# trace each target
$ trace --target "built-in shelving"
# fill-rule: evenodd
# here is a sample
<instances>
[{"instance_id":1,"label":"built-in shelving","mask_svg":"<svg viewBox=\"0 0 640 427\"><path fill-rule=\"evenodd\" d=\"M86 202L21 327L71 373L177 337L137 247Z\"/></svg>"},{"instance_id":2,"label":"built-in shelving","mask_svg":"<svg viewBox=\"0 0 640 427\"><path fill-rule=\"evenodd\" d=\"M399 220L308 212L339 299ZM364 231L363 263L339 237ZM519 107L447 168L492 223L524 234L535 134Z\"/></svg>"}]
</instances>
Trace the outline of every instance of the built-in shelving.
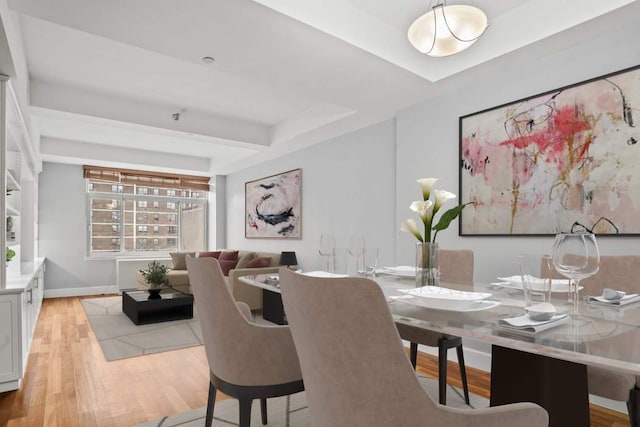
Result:
<instances>
[{"instance_id":1,"label":"built-in shelving","mask_svg":"<svg viewBox=\"0 0 640 427\"><path fill-rule=\"evenodd\" d=\"M3 216L2 229L0 233L0 256L2 260L0 274L0 393L19 388L25 369L32 337L44 292L44 260L37 258L37 232L38 174L41 168L15 93L7 77L0 74L0 188L3 192L0 202L0 212ZM11 261L5 262L7 248L16 254ZM11 221L11 231L7 229Z\"/></svg>"}]
</instances>

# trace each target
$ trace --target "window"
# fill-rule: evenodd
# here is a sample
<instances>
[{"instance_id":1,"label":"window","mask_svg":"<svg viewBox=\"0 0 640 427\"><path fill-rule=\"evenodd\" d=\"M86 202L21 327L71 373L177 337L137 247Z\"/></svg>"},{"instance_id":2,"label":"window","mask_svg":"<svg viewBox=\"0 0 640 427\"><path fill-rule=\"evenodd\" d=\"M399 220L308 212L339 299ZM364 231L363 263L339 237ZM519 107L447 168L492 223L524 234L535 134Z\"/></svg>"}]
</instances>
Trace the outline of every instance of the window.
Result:
<instances>
[{"instance_id":1,"label":"window","mask_svg":"<svg viewBox=\"0 0 640 427\"><path fill-rule=\"evenodd\" d=\"M176 251L198 251L206 248L208 178L173 175L166 175L141 172L139 176L132 171L85 166L84 175L87 180L86 186L88 207L87 217L90 221L91 229L88 238L88 248L89 256L121 255L125 254L166 253ZM152 205L156 212L146 211ZM167 197L172 197L171 201L167 202ZM149 224L150 217L154 221Z\"/></svg>"}]
</instances>

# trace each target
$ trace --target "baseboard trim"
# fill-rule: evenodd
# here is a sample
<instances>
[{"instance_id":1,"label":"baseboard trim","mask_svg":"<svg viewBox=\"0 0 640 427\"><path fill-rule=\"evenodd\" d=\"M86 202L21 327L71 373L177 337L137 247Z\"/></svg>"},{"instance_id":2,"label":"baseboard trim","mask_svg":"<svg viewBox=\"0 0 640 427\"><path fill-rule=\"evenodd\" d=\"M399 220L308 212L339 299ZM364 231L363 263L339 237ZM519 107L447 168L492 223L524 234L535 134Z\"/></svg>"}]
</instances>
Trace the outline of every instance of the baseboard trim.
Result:
<instances>
[{"instance_id":1,"label":"baseboard trim","mask_svg":"<svg viewBox=\"0 0 640 427\"><path fill-rule=\"evenodd\" d=\"M56 298L91 295L112 294L118 294L118 286L97 286L95 287L69 288L59 289L45 289L44 298Z\"/></svg>"}]
</instances>

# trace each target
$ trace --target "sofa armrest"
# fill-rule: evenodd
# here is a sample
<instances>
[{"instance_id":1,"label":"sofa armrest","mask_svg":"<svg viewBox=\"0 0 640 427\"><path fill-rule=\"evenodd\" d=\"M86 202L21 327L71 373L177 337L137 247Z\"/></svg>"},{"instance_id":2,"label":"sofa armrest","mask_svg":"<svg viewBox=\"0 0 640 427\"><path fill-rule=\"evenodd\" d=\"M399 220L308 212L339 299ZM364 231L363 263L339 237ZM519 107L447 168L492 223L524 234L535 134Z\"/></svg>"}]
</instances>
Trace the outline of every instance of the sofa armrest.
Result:
<instances>
[{"instance_id":1,"label":"sofa armrest","mask_svg":"<svg viewBox=\"0 0 640 427\"><path fill-rule=\"evenodd\" d=\"M262 291L260 288L243 283L237 279L241 278L239 277L263 274L278 274L280 266L273 266L275 267L253 268L233 269L228 272L228 282L231 286L231 290L236 301L241 301L247 304L251 310L257 310L262 308Z\"/></svg>"}]
</instances>

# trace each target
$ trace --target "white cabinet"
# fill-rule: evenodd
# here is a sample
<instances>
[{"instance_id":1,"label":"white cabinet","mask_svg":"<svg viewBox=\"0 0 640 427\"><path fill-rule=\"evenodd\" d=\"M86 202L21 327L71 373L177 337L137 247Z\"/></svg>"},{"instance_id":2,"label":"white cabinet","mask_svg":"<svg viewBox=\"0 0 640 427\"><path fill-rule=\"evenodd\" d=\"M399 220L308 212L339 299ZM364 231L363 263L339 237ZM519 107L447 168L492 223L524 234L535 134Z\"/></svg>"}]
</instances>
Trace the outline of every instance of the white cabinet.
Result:
<instances>
[{"instance_id":1,"label":"white cabinet","mask_svg":"<svg viewBox=\"0 0 640 427\"><path fill-rule=\"evenodd\" d=\"M0 392L5 391L1 385L8 384L17 383L20 376L20 350L19 339L20 337L19 294L10 294L6 295L0 295Z\"/></svg>"},{"instance_id":2,"label":"white cabinet","mask_svg":"<svg viewBox=\"0 0 640 427\"><path fill-rule=\"evenodd\" d=\"M38 318L43 297L45 260L38 260L37 262L22 266L24 270L30 270L25 274L7 276L8 284L13 287L1 291L0 296L0 392L18 389L25 371L34 331Z\"/></svg>"}]
</instances>

